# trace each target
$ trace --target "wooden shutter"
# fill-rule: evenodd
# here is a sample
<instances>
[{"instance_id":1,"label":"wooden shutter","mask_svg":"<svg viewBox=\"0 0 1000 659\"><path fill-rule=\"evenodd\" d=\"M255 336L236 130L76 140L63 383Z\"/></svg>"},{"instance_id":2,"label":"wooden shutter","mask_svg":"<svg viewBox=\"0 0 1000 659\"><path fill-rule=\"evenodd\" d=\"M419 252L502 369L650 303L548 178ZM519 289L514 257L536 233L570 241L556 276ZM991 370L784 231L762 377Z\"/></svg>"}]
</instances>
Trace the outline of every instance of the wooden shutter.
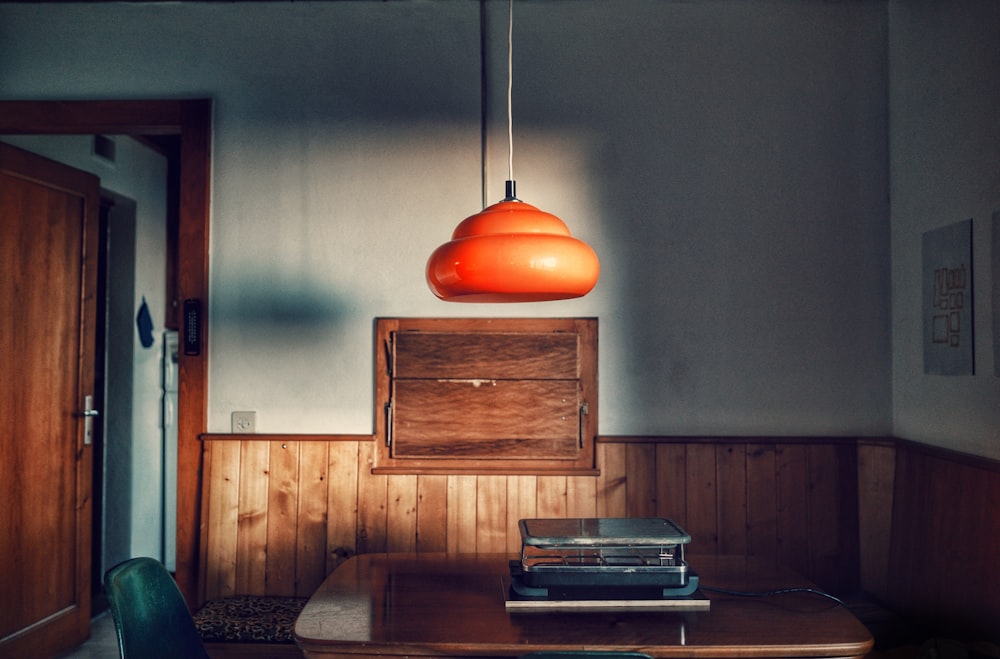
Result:
<instances>
[{"instance_id":1,"label":"wooden shutter","mask_svg":"<svg viewBox=\"0 0 1000 659\"><path fill-rule=\"evenodd\" d=\"M596 430L596 319L385 319L378 322L381 358L378 392L385 397L377 407L385 413L375 424L380 447L376 467L415 473L447 472L452 473L573 473L593 469L593 447Z\"/></svg>"}]
</instances>

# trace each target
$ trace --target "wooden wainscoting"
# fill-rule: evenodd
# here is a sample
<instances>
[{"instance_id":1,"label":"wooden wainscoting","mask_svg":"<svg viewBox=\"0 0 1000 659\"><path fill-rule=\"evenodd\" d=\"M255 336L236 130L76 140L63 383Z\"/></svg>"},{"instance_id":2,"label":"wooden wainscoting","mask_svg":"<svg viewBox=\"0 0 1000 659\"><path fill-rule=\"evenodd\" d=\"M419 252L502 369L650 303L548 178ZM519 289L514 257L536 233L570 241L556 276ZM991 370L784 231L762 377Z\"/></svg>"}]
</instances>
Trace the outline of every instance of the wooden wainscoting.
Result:
<instances>
[{"instance_id":1,"label":"wooden wainscoting","mask_svg":"<svg viewBox=\"0 0 1000 659\"><path fill-rule=\"evenodd\" d=\"M739 554L773 556L833 592L844 593L856 591L859 583L857 450L855 438L668 438L606 437L599 439L599 465L604 483L601 492L603 514L610 516L660 516L674 519L692 535L690 554Z\"/></svg>"},{"instance_id":2,"label":"wooden wainscoting","mask_svg":"<svg viewBox=\"0 0 1000 659\"><path fill-rule=\"evenodd\" d=\"M309 595L343 558L351 554L387 551L516 552L520 547L517 520L528 517L660 516L673 518L693 536L689 554L748 554L774 556L834 592L851 592L859 586L857 441L852 438L746 438L600 437L597 446L598 476L372 474L375 443L369 436L326 437L205 435L201 541L201 601L234 594L271 595Z\"/></svg>"},{"instance_id":3,"label":"wooden wainscoting","mask_svg":"<svg viewBox=\"0 0 1000 659\"><path fill-rule=\"evenodd\" d=\"M869 490L862 489L862 551L866 558L862 573L864 589L890 608L922 624L927 633L949 634L970 639L1000 641L1000 494L1000 462L897 439L892 445L864 443L860 448L863 479Z\"/></svg>"},{"instance_id":4,"label":"wooden wainscoting","mask_svg":"<svg viewBox=\"0 0 1000 659\"><path fill-rule=\"evenodd\" d=\"M343 557L355 552L357 527L358 458L361 441L294 441L271 437L251 440L205 440L200 541L199 605L207 600L236 595L309 596Z\"/></svg>"}]
</instances>

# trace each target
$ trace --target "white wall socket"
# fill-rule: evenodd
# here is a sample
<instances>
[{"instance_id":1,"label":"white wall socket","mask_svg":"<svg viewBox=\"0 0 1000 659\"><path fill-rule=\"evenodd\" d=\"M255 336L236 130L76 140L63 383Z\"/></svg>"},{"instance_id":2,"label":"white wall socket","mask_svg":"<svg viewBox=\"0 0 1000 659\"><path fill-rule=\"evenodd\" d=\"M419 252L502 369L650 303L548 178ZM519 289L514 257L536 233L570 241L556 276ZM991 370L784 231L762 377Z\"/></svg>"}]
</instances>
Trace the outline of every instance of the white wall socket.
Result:
<instances>
[{"instance_id":1,"label":"white wall socket","mask_svg":"<svg viewBox=\"0 0 1000 659\"><path fill-rule=\"evenodd\" d=\"M235 434L250 434L255 433L256 424L255 415L255 411L234 411L231 415L231 432Z\"/></svg>"}]
</instances>

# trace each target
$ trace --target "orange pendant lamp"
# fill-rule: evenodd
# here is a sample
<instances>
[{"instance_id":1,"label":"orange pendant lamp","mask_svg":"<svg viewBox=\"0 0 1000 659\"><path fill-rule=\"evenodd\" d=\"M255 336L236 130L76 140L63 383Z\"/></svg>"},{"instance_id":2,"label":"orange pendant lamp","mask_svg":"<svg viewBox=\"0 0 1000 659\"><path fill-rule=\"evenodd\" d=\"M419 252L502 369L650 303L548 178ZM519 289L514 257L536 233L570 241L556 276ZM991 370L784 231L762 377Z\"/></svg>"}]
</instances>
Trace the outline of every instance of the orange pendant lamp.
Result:
<instances>
[{"instance_id":1,"label":"orange pendant lamp","mask_svg":"<svg viewBox=\"0 0 1000 659\"><path fill-rule=\"evenodd\" d=\"M510 0L510 16L508 34L508 111L509 173L504 199L463 220L452 233L452 240L438 247L427 261L426 278L431 291L442 300L456 302L496 303L548 301L581 297L593 288L599 276L599 261L593 249L583 241L572 237L566 224L559 218L517 199L513 177L511 90L512 68L512 0Z\"/></svg>"}]
</instances>

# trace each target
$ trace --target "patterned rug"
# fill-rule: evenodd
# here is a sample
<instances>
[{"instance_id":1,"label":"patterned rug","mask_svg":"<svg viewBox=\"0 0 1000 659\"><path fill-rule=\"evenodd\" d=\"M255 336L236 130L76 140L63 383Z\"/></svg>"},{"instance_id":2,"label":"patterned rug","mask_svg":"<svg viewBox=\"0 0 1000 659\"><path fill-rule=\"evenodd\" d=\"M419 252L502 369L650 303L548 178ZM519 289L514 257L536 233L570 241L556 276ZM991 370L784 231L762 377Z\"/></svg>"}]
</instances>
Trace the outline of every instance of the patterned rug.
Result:
<instances>
[{"instance_id":1,"label":"patterned rug","mask_svg":"<svg viewBox=\"0 0 1000 659\"><path fill-rule=\"evenodd\" d=\"M263 596L236 596L209 601L193 616L196 627L204 642L288 643L294 643L292 634L295 621L308 598Z\"/></svg>"}]
</instances>

